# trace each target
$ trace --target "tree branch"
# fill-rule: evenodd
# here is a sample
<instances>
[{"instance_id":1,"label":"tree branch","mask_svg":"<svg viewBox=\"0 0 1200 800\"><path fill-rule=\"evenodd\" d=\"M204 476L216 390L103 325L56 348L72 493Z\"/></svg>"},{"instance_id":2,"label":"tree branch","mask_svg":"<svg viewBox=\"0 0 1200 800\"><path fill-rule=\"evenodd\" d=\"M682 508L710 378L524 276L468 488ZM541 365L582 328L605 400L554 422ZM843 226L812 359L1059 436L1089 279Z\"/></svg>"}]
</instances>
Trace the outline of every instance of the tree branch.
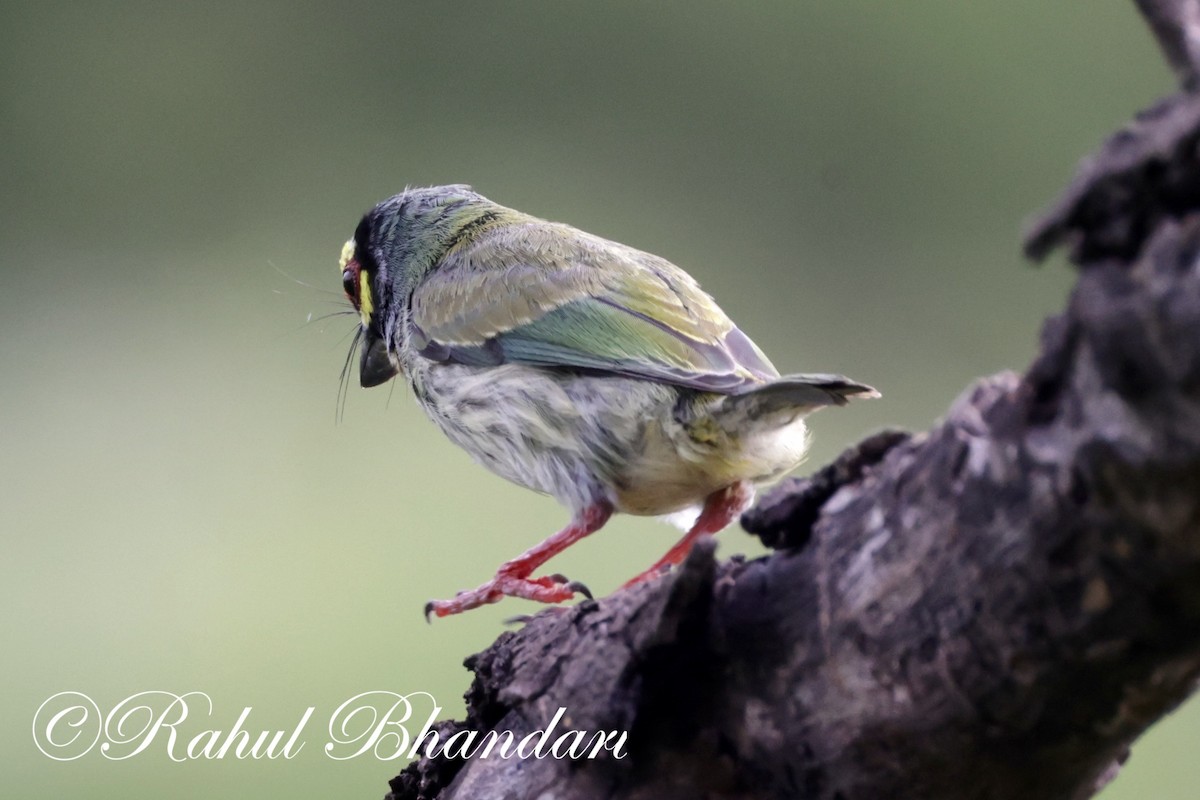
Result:
<instances>
[{"instance_id":1,"label":"tree branch","mask_svg":"<svg viewBox=\"0 0 1200 800\"><path fill-rule=\"evenodd\" d=\"M1046 324L1039 357L1024 376L1000 374L967 389L936 428L917 436L889 432L870 438L812 477L783 484L743 521L777 552L763 559L716 565L711 543L698 547L670 577L558 613L542 613L466 663L475 673L464 723L444 723L442 732L512 730L518 737L544 727L560 706L568 709L570 729L629 731L627 759L420 759L392 781L394 800L477 798L889 798L1087 798L1115 774L1135 737L1190 694L1200 668L1200 97L1186 92L1161 103L1115 136L1084 166L1061 202L1032 227L1026 249L1038 258L1065 241L1082 269L1066 311ZM1194 18L1167 14L1196 4L1139 2L1170 55L1195 63L1171 23Z\"/></svg>"},{"instance_id":2,"label":"tree branch","mask_svg":"<svg viewBox=\"0 0 1200 800\"><path fill-rule=\"evenodd\" d=\"M1150 26L1168 63L1175 70L1185 88L1195 88L1197 73L1200 68L1200 0L1134 0Z\"/></svg>"}]
</instances>

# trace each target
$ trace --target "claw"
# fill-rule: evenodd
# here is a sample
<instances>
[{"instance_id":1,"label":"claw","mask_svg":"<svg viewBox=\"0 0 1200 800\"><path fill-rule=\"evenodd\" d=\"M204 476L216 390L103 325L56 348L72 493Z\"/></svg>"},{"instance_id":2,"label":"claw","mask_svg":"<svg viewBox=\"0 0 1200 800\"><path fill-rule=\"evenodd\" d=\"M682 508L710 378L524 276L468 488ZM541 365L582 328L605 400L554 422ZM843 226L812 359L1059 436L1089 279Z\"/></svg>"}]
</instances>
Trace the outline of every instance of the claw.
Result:
<instances>
[{"instance_id":1,"label":"claw","mask_svg":"<svg viewBox=\"0 0 1200 800\"><path fill-rule=\"evenodd\" d=\"M434 609L435 605L435 601L430 600L426 603L424 607L424 616L427 624L431 624L431 618L430 616Z\"/></svg>"},{"instance_id":2,"label":"claw","mask_svg":"<svg viewBox=\"0 0 1200 800\"><path fill-rule=\"evenodd\" d=\"M545 579L559 585L573 592L582 594L589 599L594 599L593 595L586 585L581 582L571 580L561 573L555 573L545 577Z\"/></svg>"},{"instance_id":3,"label":"claw","mask_svg":"<svg viewBox=\"0 0 1200 800\"><path fill-rule=\"evenodd\" d=\"M522 614L503 619L502 624L507 625L513 625L526 624L533 620L533 615Z\"/></svg>"},{"instance_id":4,"label":"claw","mask_svg":"<svg viewBox=\"0 0 1200 800\"><path fill-rule=\"evenodd\" d=\"M565 584L566 588L574 592L580 593L590 600L594 599L593 595L587 586L581 582L577 581L570 581Z\"/></svg>"}]
</instances>

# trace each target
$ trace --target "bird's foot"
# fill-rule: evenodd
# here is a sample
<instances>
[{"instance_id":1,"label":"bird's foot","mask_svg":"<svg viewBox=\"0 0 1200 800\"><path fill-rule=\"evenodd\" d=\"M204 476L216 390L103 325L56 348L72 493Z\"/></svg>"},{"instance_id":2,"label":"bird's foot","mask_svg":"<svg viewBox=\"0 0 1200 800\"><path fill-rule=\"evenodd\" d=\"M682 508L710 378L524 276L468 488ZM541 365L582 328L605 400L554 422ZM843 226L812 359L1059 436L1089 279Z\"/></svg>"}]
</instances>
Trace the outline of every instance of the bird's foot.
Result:
<instances>
[{"instance_id":1,"label":"bird's foot","mask_svg":"<svg viewBox=\"0 0 1200 800\"><path fill-rule=\"evenodd\" d=\"M456 614L483 605L497 602L505 596L519 597L544 603L560 603L570 599L578 592L591 600L592 594L582 583L571 581L561 574L531 579L530 575L552 557L604 525L613 512L612 506L606 501L598 501L578 511L568 526L519 556L503 564L492 579L473 590L461 592L452 600L431 601L424 606L427 622L433 614L440 617Z\"/></svg>"},{"instance_id":2,"label":"bird's foot","mask_svg":"<svg viewBox=\"0 0 1200 800\"><path fill-rule=\"evenodd\" d=\"M427 602L424 611L427 622L434 616L443 617L469 610L483 605L497 602L507 595L550 604L560 603L571 599L578 593L591 600L592 594L585 585L577 581L571 581L561 574L557 574L540 578L521 577L509 573L501 572L475 589L459 592L452 600L435 600Z\"/></svg>"}]
</instances>

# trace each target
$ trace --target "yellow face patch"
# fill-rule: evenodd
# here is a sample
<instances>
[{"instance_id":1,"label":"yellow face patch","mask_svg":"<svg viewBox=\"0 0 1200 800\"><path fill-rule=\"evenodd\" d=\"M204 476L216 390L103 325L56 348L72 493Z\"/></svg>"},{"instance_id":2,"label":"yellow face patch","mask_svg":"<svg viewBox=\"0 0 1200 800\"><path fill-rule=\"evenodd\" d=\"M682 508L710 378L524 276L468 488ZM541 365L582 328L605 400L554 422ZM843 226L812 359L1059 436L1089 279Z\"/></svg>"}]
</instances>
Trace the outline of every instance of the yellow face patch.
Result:
<instances>
[{"instance_id":1,"label":"yellow face patch","mask_svg":"<svg viewBox=\"0 0 1200 800\"><path fill-rule=\"evenodd\" d=\"M338 264L338 273L341 274L346 268L349 262L353 259L355 252L355 243L352 238L344 244L342 249Z\"/></svg>"},{"instance_id":2,"label":"yellow face patch","mask_svg":"<svg viewBox=\"0 0 1200 800\"><path fill-rule=\"evenodd\" d=\"M360 270L358 275L359 285L359 305L360 315L364 326L368 326L373 312L373 300L370 286L369 275L364 271Z\"/></svg>"}]
</instances>

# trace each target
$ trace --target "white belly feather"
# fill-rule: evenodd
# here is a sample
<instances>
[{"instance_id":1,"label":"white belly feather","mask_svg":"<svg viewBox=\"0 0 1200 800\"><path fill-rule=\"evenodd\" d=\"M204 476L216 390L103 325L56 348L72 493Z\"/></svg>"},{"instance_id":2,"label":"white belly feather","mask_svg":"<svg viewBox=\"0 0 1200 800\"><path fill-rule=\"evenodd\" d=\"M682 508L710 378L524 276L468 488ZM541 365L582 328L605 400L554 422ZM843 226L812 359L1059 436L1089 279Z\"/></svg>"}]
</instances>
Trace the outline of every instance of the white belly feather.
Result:
<instances>
[{"instance_id":1,"label":"white belly feather","mask_svg":"<svg viewBox=\"0 0 1200 800\"><path fill-rule=\"evenodd\" d=\"M741 479L761 484L777 479L801 463L807 444L807 432L801 416L727 430L716 413L723 397L630 378L573 374L518 365L479 367L433 363L418 357L403 365L420 404L449 438L469 452L481 465L518 484L553 496L575 510L604 498L620 512L638 515L666 515L700 505L706 496Z\"/></svg>"}]
</instances>

